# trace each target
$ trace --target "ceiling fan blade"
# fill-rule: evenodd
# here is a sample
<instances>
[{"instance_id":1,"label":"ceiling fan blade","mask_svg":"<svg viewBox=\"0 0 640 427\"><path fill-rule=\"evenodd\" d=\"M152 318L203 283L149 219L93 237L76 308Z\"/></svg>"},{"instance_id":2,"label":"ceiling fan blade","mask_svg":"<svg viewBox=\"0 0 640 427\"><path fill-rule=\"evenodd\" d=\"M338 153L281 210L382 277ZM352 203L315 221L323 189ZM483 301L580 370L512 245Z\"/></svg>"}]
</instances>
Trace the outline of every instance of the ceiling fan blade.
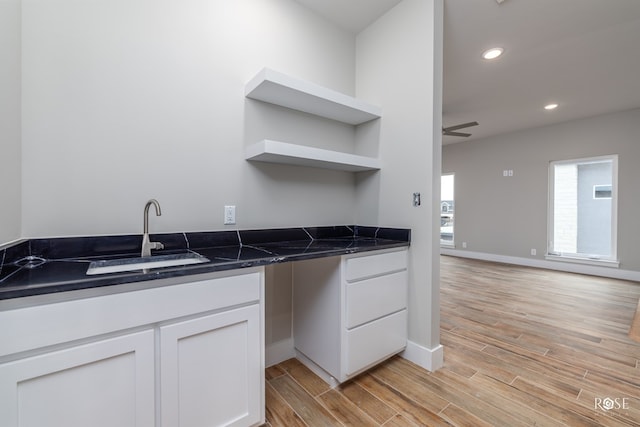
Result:
<instances>
[{"instance_id":1,"label":"ceiling fan blade","mask_svg":"<svg viewBox=\"0 0 640 427\"><path fill-rule=\"evenodd\" d=\"M472 121L474 122L470 122L456 125L444 128L443 129L444 132L447 132L465 128L479 125L480 124L476 121Z\"/></svg>"},{"instance_id":2,"label":"ceiling fan blade","mask_svg":"<svg viewBox=\"0 0 640 427\"><path fill-rule=\"evenodd\" d=\"M443 135L448 136L468 137L471 136L471 134L467 133L455 132L443 130Z\"/></svg>"}]
</instances>

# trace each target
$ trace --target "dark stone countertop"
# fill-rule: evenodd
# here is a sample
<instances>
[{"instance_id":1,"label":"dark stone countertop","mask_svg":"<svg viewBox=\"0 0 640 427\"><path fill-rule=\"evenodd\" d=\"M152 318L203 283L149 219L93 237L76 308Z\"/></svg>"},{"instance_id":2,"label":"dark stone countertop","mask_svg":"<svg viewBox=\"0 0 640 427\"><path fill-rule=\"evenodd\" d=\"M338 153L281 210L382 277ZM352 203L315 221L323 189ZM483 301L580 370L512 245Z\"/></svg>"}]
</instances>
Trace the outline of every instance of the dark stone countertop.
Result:
<instances>
[{"instance_id":1,"label":"dark stone countertop","mask_svg":"<svg viewBox=\"0 0 640 427\"><path fill-rule=\"evenodd\" d=\"M153 234L150 240L164 243L165 250L153 251L153 255L160 255L193 251L209 259L207 263L87 276L86 272L91 261L140 257L142 235L55 238L25 240L0 249L0 300L161 279L183 277L192 275L293 261L340 255L406 246L410 245L410 230L405 229L353 226L327 226L319 227Z\"/></svg>"}]
</instances>

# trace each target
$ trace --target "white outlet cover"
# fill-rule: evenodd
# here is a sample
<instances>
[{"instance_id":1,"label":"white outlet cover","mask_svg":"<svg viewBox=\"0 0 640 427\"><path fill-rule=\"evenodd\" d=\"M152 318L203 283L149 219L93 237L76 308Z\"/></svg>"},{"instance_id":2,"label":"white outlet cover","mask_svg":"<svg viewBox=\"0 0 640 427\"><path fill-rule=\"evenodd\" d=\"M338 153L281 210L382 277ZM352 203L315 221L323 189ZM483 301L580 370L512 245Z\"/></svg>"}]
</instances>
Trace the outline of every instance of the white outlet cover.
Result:
<instances>
[{"instance_id":1,"label":"white outlet cover","mask_svg":"<svg viewBox=\"0 0 640 427\"><path fill-rule=\"evenodd\" d=\"M231 225L236 224L236 206L228 205L224 207L224 225Z\"/></svg>"}]
</instances>

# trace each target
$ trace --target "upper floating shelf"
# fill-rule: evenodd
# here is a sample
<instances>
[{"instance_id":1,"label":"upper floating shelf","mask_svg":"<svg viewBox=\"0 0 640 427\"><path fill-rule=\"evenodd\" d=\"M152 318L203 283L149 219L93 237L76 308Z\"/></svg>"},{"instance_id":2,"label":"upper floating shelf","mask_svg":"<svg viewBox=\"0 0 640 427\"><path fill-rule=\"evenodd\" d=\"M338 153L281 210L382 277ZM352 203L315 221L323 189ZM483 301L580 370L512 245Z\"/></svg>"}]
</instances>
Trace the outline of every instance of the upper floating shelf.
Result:
<instances>
[{"instance_id":1,"label":"upper floating shelf","mask_svg":"<svg viewBox=\"0 0 640 427\"><path fill-rule=\"evenodd\" d=\"M352 97L307 81L297 79L264 67L245 87L245 97L266 102L308 113L349 124L358 125L381 117L382 109L378 107Z\"/></svg>"}]
</instances>

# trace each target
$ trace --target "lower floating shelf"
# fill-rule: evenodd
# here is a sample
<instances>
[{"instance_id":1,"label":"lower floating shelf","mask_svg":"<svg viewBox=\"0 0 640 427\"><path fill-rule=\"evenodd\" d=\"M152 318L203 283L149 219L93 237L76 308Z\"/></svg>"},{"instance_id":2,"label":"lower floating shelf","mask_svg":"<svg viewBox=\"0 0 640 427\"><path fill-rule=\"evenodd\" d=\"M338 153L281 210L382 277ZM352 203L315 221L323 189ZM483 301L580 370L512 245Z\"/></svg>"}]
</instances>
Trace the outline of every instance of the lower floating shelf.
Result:
<instances>
[{"instance_id":1,"label":"lower floating shelf","mask_svg":"<svg viewBox=\"0 0 640 427\"><path fill-rule=\"evenodd\" d=\"M380 161L376 158L367 157L334 151L269 140L263 140L246 148L245 154L246 160L302 166L314 167L337 170L354 172L380 170Z\"/></svg>"}]
</instances>

